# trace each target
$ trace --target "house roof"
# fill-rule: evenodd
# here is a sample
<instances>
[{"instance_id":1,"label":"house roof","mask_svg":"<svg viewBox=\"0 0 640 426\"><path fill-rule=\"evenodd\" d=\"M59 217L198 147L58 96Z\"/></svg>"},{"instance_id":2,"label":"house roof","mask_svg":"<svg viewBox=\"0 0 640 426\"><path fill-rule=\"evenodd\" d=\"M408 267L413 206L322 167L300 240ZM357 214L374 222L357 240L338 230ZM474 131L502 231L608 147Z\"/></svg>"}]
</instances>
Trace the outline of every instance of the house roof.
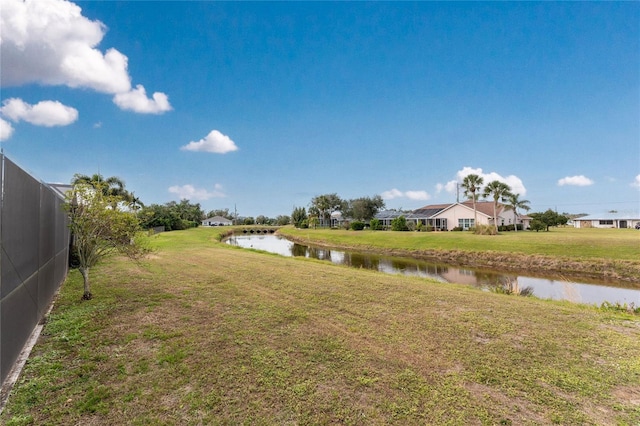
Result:
<instances>
[{"instance_id":1,"label":"house roof","mask_svg":"<svg viewBox=\"0 0 640 426\"><path fill-rule=\"evenodd\" d=\"M429 218L437 214L445 209L447 207L437 206L433 206L432 208L428 208L431 206L427 206L416 210L409 215L408 218Z\"/></svg>"},{"instance_id":2,"label":"house roof","mask_svg":"<svg viewBox=\"0 0 640 426\"><path fill-rule=\"evenodd\" d=\"M476 201L476 210L480 213L487 215L485 216L493 217L494 214L493 209L493 201ZM473 210L473 201L466 201L460 204L464 205L469 208ZM505 206L499 202L497 212L498 215L503 211Z\"/></svg>"},{"instance_id":3,"label":"house roof","mask_svg":"<svg viewBox=\"0 0 640 426\"><path fill-rule=\"evenodd\" d=\"M438 204L432 205L428 205L414 211L409 217L412 218L429 218L434 216L457 205L460 205L473 211L473 201L466 201L461 203ZM487 201L476 201L476 209L478 213L483 214L489 217L493 217L493 202ZM498 204L498 214L500 214L504 208L503 204Z\"/></svg>"},{"instance_id":4,"label":"house roof","mask_svg":"<svg viewBox=\"0 0 640 426\"><path fill-rule=\"evenodd\" d=\"M607 213L594 215L590 215L579 217L574 219L574 221L580 221L603 220L640 220L640 216L638 213L634 213L624 212L620 213L616 212L617 213Z\"/></svg>"},{"instance_id":5,"label":"house roof","mask_svg":"<svg viewBox=\"0 0 640 426\"><path fill-rule=\"evenodd\" d=\"M65 197L67 192L72 190L73 186L68 184L50 183L46 184L52 189L54 190L57 195L63 199L67 198Z\"/></svg>"},{"instance_id":6,"label":"house roof","mask_svg":"<svg viewBox=\"0 0 640 426\"><path fill-rule=\"evenodd\" d=\"M393 219L400 216L404 215L408 215L408 213L401 212L394 210L387 210L379 212L375 215L375 218L380 219Z\"/></svg>"},{"instance_id":7,"label":"house roof","mask_svg":"<svg viewBox=\"0 0 640 426\"><path fill-rule=\"evenodd\" d=\"M220 216L213 216L215 217L208 218L203 221L206 222L218 222L223 223L232 222L232 221L224 217Z\"/></svg>"}]
</instances>

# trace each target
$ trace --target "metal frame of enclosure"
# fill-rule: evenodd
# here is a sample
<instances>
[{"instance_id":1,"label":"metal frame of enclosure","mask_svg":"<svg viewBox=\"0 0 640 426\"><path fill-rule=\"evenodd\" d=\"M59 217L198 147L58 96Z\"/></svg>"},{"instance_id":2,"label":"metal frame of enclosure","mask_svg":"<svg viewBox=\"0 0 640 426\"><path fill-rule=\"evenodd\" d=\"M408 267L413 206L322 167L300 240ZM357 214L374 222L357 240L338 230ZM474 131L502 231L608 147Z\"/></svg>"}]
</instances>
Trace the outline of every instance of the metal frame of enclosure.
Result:
<instances>
[{"instance_id":1,"label":"metal frame of enclosure","mask_svg":"<svg viewBox=\"0 0 640 426\"><path fill-rule=\"evenodd\" d=\"M59 192L34 178L0 153L1 194L0 199L0 240L1 246L0 277L0 383L4 383L30 336L47 311L57 291L67 275L70 237L67 216L63 209L64 200Z\"/></svg>"}]
</instances>

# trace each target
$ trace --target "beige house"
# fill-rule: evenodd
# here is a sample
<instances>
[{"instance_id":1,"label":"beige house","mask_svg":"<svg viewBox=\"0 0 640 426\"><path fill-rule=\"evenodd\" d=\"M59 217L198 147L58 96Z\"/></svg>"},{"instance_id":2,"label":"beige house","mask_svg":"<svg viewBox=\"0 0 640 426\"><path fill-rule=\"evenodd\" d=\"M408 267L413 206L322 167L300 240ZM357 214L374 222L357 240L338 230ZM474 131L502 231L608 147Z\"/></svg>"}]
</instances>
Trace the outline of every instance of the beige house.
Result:
<instances>
[{"instance_id":1,"label":"beige house","mask_svg":"<svg viewBox=\"0 0 640 426\"><path fill-rule=\"evenodd\" d=\"M437 230L450 231L457 227L467 230L475 225L474 220L474 211L472 201L466 201L461 203L430 205L424 207L416 210L407 216L407 220L413 220L416 224L420 223L431 226ZM516 215L513 210L502 204L498 204L497 215L497 226L504 226L516 224L522 225L522 229L527 229L530 225L531 218L525 215ZM477 201L476 208L478 224L491 225L495 224L493 217L494 213L493 208L493 202L485 201Z\"/></svg>"}]
</instances>

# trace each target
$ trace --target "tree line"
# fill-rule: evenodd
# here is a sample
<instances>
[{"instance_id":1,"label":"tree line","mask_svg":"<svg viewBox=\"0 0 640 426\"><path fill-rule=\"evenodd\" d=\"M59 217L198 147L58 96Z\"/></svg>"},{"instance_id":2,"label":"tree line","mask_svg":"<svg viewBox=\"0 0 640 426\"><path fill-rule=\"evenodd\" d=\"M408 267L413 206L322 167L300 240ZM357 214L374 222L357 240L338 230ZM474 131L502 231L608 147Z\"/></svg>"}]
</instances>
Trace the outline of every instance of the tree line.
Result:
<instances>
[{"instance_id":1,"label":"tree line","mask_svg":"<svg viewBox=\"0 0 640 426\"><path fill-rule=\"evenodd\" d=\"M294 207L291 216L291 223L300 228L313 227L321 226L322 227L331 226L334 213L339 212L342 218L349 218L351 225L355 223L357 228L361 222L363 228L365 222L369 222L374 218L377 213L385 208L385 203L380 195L375 195L371 197L366 196L347 200L340 197L335 193L330 193L316 196L312 198L308 210L304 207Z\"/></svg>"},{"instance_id":2,"label":"tree line","mask_svg":"<svg viewBox=\"0 0 640 426\"><path fill-rule=\"evenodd\" d=\"M344 219L348 219L349 226L353 229L362 229L367 222L372 230L382 229L380 221L375 218L376 214L385 208L385 203L381 196L363 197L347 200L340 197L335 193L317 195L311 199L308 209L304 207L294 207L291 216L291 223L300 228L323 226L331 226L334 213L339 212ZM477 202L480 197L493 201L493 217L497 218L498 210L501 203L506 209L514 211L517 220L520 216L519 210L530 211L530 200L520 199L520 194L514 192L508 184L497 180L492 181L485 185L483 177L476 174L469 174L463 180L461 184L464 194L473 203L475 232L482 233L487 231L486 227L477 226ZM559 214L550 209L544 212L529 214L532 219L530 229L537 231L544 230L548 231L550 227L566 225L571 216L565 213ZM391 230L405 231L412 228L403 215L391 221ZM495 235L499 230L498 221L494 219L494 224L490 227ZM517 223L512 226L514 231L518 230Z\"/></svg>"}]
</instances>

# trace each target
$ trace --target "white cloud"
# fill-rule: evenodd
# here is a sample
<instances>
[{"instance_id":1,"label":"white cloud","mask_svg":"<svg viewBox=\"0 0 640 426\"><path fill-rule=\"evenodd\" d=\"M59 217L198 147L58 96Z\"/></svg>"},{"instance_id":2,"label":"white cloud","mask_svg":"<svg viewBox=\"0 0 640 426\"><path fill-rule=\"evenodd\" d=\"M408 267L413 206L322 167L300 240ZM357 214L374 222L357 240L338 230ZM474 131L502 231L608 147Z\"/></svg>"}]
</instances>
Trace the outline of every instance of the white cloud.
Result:
<instances>
[{"instance_id":1,"label":"white cloud","mask_svg":"<svg viewBox=\"0 0 640 426\"><path fill-rule=\"evenodd\" d=\"M382 192L381 196L383 199L388 200L399 198L407 198L411 200L426 200L430 199L430 195L425 191L407 191L403 192L395 188L390 190Z\"/></svg>"},{"instance_id":2,"label":"white cloud","mask_svg":"<svg viewBox=\"0 0 640 426\"><path fill-rule=\"evenodd\" d=\"M588 178L583 175L578 175L574 176L569 176L558 180L558 186L563 186L567 185L574 186L589 186L594 184L594 181Z\"/></svg>"},{"instance_id":3,"label":"white cloud","mask_svg":"<svg viewBox=\"0 0 640 426\"><path fill-rule=\"evenodd\" d=\"M474 168L466 166L456 173L456 179L450 181L445 184L437 184L437 188L441 190L443 189L450 193L455 194L457 189L457 184L462 183L465 177L471 174L475 174L483 178L483 181L485 185L495 180L505 183L510 186L512 192L521 196L525 195L527 191L521 179L513 174L505 177L495 172L491 172L487 173L483 172L482 168Z\"/></svg>"},{"instance_id":4,"label":"white cloud","mask_svg":"<svg viewBox=\"0 0 640 426\"><path fill-rule=\"evenodd\" d=\"M207 200L211 198L223 198L227 196L223 191L223 187L219 184L215 184L213 191L208 191L207 189L197 188L190 184L180 186L176 185L168 188L169 192L176 195L181 199L187 199L193 201L200 201Z\"/></svg>"},{"instance_id":5,"label":"white cloud","mask_svg":"<svg viewBox=\"0 0 640 426\"><path fill-rule=\"evenodd\" d=\"M34 1L4 0L0 10L1 44L3 56L2 72L4 85L12 86L33 83L39 83L49 85L66 85L72 87L84 87L107 93L115 93L128 91L130 87L130 80L127 70L127 57L114 49L109 49L104 55L95 48L103 38L106 28L102 22L90 20L83 16L81 8L73 3L62 0L40 0Z\"/></svg>"},{"instance_id":6,"label":"white cloud","mask_svg":"<svg viewBox=\"0 0 640 426\"><path fill-rule=\"evenodd\" d=\"M401 198L403 195L403 193L397 189L396 190L395 188L388 191L386 191L382 192L381 197L388 200L397 198Z\"/></svg>"},{"instance_id":7,"label":"white cloud","mask_svg":"<svg viewBox=\"0 0 640 426\"><path fill-rule=\"evenodd\" d=\"M640 174L638 174L635 178L635 180L631 183L631 187L632 186L636 188L640 189Z\"/></svg>"},{"instance_id":8,"label":"white cloud","mask_svg":"<svg viewBox=\"0 0 640 426\"><path fill-rule=\"evenodd\" d=\"M3 141L8 139L12 136L14 129L9 122L6 121L0 118L0 141Z\"/></svg>"},{"instance_id":9,"label":"white cloud","mask_svg":"<svg viewBox=\"0 0 640 426\"><path fill-rule=\"evenodd\" d=\"M41 101L34 105L31 105L18 98L11 98L3 102L3 106L0 109L1 114L15 122L25 121L34 125L48 127L69 125L78 119L78 111L74 108L64 105L57 101Z\"/></svg>"},{"instance_id":10,"label":"white cloud","mask_svg":"<svg viewBox=\"0 0 640 426\"><path fill-rule=\"evenodd\" d=\"M222 154L237 150L238 149L234 142L227 136L216 130L212 130L206 137L196 142L192 141L186 145L181 147L181 150L206 152Z\"/></svg>"},{"instance_id":11,"label":"white cloud","mask_svg":"<svg viewBox=\"0 0 640 426\"><path fill-rule=\"evenodd\" d=\"M431 197L430 196L426 191L407 191L406 190L405 195L408 199L415 200L427 200Z\"/></svg>"},{"instance_id":12,"label":"white cloud","mask_svg":"<svg viewBox=\"0 0 640 426\"><path fill-rule=\"evenodd\" d=\"M128 72L128 57L112 47L103 52L96 48L102 40L107 28L101 21L93 21L83 16L81 8L72 2L64 0L37 0L33 1L13 0L2 0L0 11L0 48L2 52L2 60L1 69L3 86L17 86L33 83L48 85L63 85L73 88L88 88L99 92L118 95L122 93L127 101L131 96L131 79ZM128 108L138 112L146 112L157 113L169 110L166 95L159 93L139 109L131 108L129 102L122 101Z\"/></svg>"},{"instance_id":13,"label":"white cloud","mask_svg":"<svg viewBox=\"0 0 640 426\"><path fill-rule=\"evenodd\" d=\"M159 92L155 92L152 97L152 99L147 98L145 88L141 85L137 85L136 88L124 93L119 93L114 96L114 103L124 110L131 110L135 112L142 113L160 114L171 110L172 108L169 102L166 94Z\"/></svg>"}]
</instances>

